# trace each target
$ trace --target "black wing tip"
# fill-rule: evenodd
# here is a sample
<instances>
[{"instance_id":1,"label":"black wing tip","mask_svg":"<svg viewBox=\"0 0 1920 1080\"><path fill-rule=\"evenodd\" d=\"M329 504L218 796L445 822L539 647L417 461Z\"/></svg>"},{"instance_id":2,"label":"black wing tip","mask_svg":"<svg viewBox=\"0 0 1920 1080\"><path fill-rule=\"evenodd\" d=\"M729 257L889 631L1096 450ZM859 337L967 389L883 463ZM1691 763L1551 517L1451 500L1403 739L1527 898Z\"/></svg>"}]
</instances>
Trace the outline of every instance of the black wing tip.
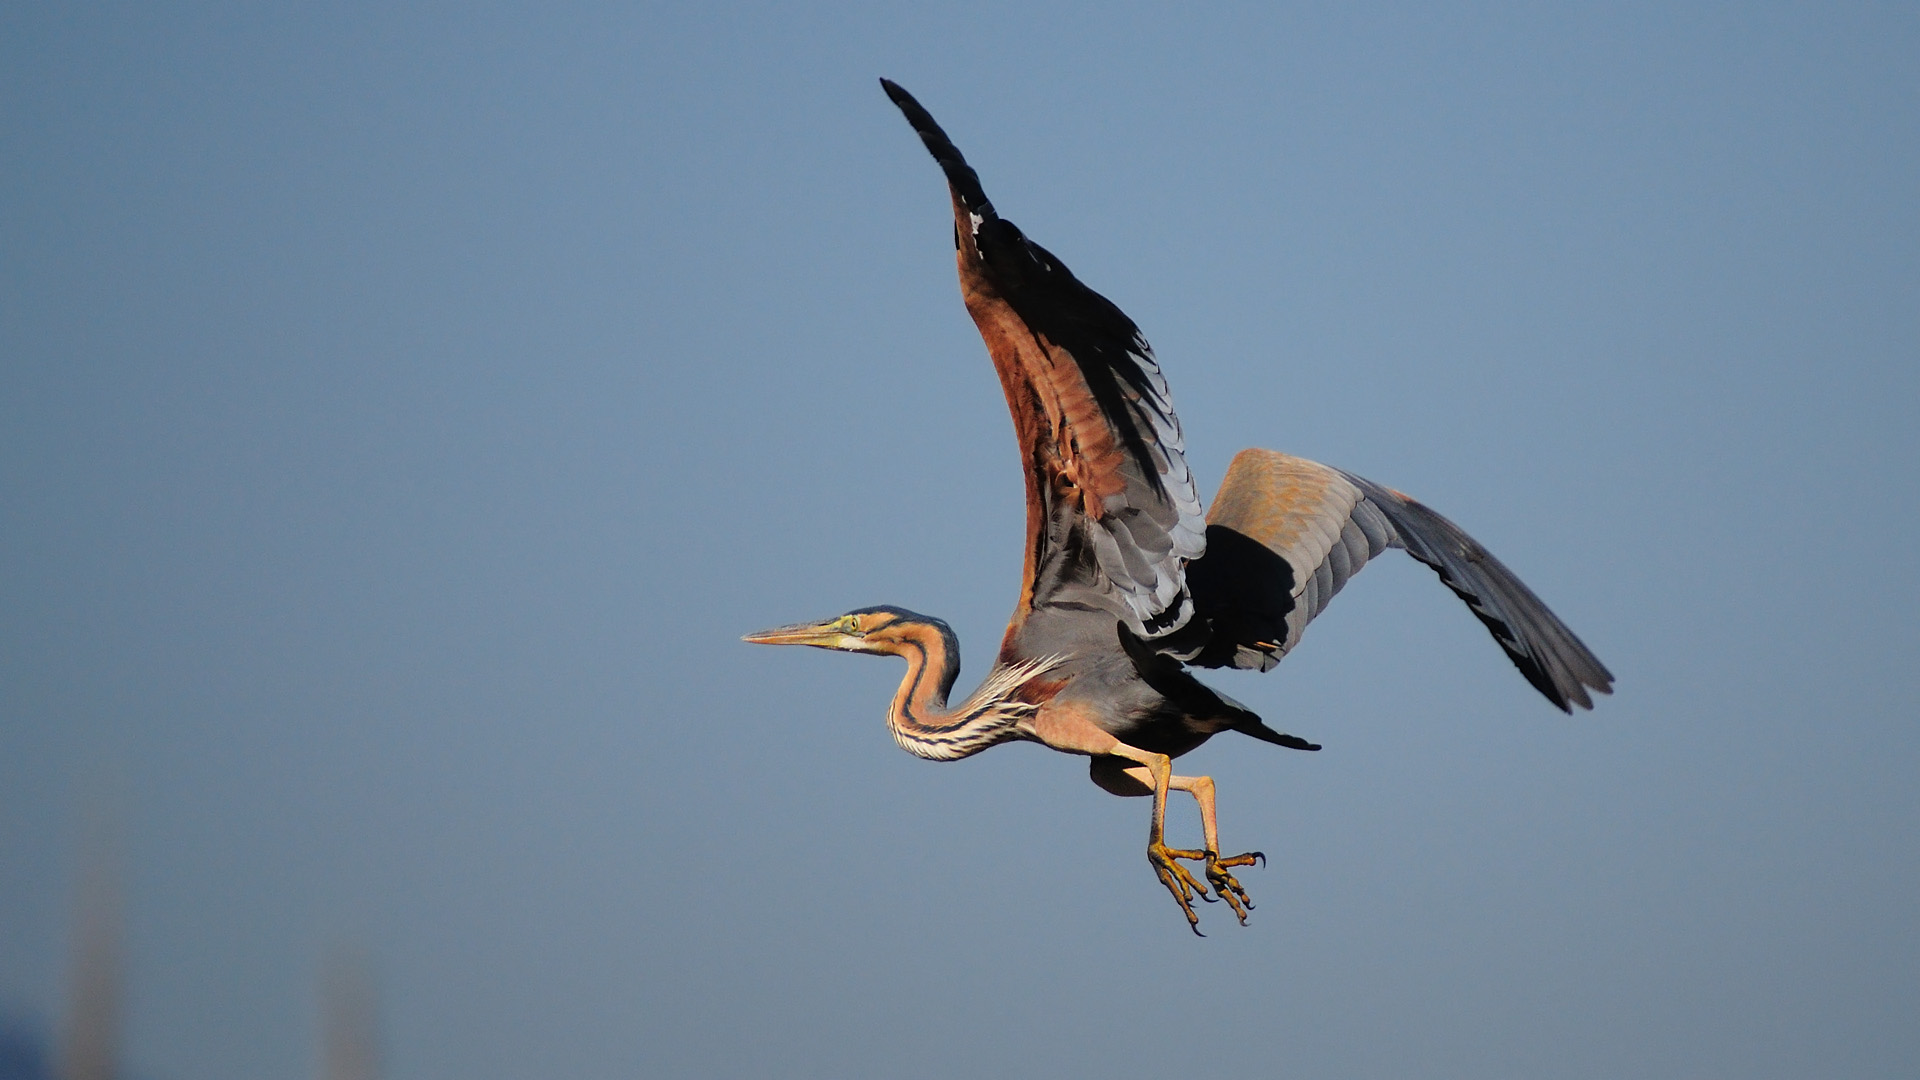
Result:
<instances>
[{"instance_id":1,"label":"black wing tip","mask_svg":"<svg viewBox=\"0 0 1920 1080\"><path fill-rule=\"evenodd\" d=\"M986 196L977 175L944 131L917 99L897 83L882 76L879 80L884 91L917 133L944 173L950 185L970 212L989 217L995 216L992 206Z\"/></svg>"},{"instance_id":2,"label":"black wing tip","mask_svg":"<svg viewBox=\"0 0 1920 1080\"><path fill-rule=\"evenodd\" d=\"M1577 709L1590 711L1596 707L1592 694L1611 695L1613 691L1613 675L1595 662L1595 670L1584 672L1567 672L1568 678L1561 680L1546 670L1539 658L1528 656L1523 660L1520 655L1510 654L1521 674L1552 704L1568 715L1573 715Z\"/></svg>"},{"instance_id":3,"label":"black wing tip","mask_svg":"<svg viewBox=\"0 0 1920 1080\"><path fill-rule=\"evenodd\" d=\"M1577 710L1591 710L1596 706L1589 692L1608 695L1612 694L1613 676L1573 638L1579 652L1573 655L1543 649L1537 640L1516 638L1502 632L1504 624L1497 625L1481 616L1495 632L1495 636L1520 674L1547 700L1565 714L1571 715Z\"/></svg>"},{"instance_id":4,"label":"black wing tip","mask_svg":"<svg viewBox=\"0 0 1920 1080\"><path fill-rule=\"evenodd\" d=\"M1597 706L1591 695L1610 695L1614 692L1612 679L1609 674L1601 680L1581 683L1579 687L1577 696L1574 701L1581 709L1591 711ZM1572 714L1574 709L1563 707L1567 713Z\"/></svg>"},{"instance_id":5,"label":"black wing tip","mask_svg":"<svg viewBox=\"0 0 1920 1080\"><path fill-rule=\"evenodd\" d=\"M1461 598L1492 634L1527 681L1564 714L1595 708L1589 691L1611 695L1614 676L1585 645L1512 571L1450 520L1414 498L1348 473L1342 473L1373 500L1401 535L1402 545L1409 555L1435 569L1443 583ZM1454 544L1467 561L1458 564L1442 552Z\"/></svg>"},{"instance_id":6,"label":"black wing tip","mask_svg":"<svg viewBox=\"0 0 1920 1080\"><path fill-rule=\"evenodd\" d=\"M892 80L882 77L879 81L888 98L903 114L909 123L927 144L929 150L944 167L948 155L964 167L964 159L940 126L914 96Z\"/></svg>"}]
</instances>

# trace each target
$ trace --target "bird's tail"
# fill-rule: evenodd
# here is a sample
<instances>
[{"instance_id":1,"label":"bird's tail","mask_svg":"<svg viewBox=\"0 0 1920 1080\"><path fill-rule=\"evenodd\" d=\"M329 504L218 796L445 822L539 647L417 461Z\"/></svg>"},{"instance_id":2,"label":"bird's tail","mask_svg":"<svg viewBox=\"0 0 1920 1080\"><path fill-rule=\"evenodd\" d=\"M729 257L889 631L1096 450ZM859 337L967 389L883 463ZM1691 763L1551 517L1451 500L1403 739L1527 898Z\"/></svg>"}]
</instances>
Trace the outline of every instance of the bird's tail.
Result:
<instances>
[{"instance_id":1,"label":"bird's tail","mask_svg":"<svg viewBox=\"0 0 1920 1080\"><path fill-rule=\"evenodd\" d=\"M995 219L997 215L981 186L977 175L941 128L915 98L896 83L882 77L881 85L891 100L904 114L942 170L957 199L968 212L982 219Z\"/></svg>"}]
</instances>

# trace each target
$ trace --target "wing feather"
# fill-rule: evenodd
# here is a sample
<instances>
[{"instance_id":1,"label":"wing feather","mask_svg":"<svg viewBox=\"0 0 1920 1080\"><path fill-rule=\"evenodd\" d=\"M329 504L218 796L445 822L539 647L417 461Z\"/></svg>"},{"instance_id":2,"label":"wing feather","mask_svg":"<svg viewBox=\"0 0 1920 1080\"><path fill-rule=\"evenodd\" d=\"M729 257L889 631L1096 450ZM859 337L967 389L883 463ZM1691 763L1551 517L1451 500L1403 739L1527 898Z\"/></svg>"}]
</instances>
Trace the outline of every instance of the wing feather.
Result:
<instances>
[{"instance_id":1,"label":"wing feather","mask_svg":"<svg viewBox=\"0 0 1920 1080\"><path fill-rule=\"evenodd\" d=\"M1565 712L1575 705L1590 709L1593 703L1588 690L1611 693L1612 676L1602 663L1546 605L1500 561L1451 521L1409 496L1343 472L1392 523L1401 546L1416 559L1434 569L1446 585L1468 605L1532 685Z\"/></svg>"},{"instance_id":2,"label":"wing feather","mask_svg":"<svg viewBox=\"0 0 1920 1080\"><path fill-rule=\"evenodd\" d=\"M1195 485L1184 459L1183 436L1163 374L1139 329L1118 307L1080 282L1063 263L997 214L970 166L926 110L896 84L882 80L887 93L914 127L948 179L953 202L958 267L963 296L994 361L1025 459L1028 506L1028 547L1021 599L1008 632L1010 642L1033 608L1050 605L1110 611L1141 638L1159 638L1182 627L1193 611L1185 580L1185 564L1205 551L1205 522Z\"/></svg>"},{"instance_id":3,"label":"wing feather","mask_svg":"<svg viewBox=\"0 0 1920 1080\"><path fill-rule=\"evenodd\" d=\"M1612 676L1598 659L1514 574L1451 521L1405 495L1339 470L1271 450L1245 450L1233 460L1209 517L1207 555L1188 569L1197 610L1212 634L1190 661L1199 665L1270 669L1299 641L1309 623L1367 561L1389 547L1399 547L1432 568L1486 626L1526 679L1559 708L1592 707L1589 691L1610 692Z\"/></svg>"}]
</instances>

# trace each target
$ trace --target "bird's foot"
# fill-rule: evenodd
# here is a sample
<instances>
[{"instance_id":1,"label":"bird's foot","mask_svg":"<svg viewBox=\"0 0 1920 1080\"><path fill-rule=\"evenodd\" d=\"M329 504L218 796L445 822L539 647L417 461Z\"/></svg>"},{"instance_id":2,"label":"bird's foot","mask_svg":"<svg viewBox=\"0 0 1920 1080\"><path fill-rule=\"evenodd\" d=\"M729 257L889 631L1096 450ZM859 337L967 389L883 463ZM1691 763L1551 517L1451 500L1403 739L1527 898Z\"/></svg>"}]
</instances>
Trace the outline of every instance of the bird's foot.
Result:
<instances>
[{"instance_id":1,"label":"bird's foot","mask_svg":"<svg viewBox=\"0 0 1920 1080\"><path fill-rule=\"evenodd\" d=\"M1209 850L1204 853L1206 862L1205 875L1219 897L1227 901L1243 926L1247 924L1248 913L1254 906L1243 888L1227 868L1263 864L1266 856L1260 852L1251 852L1223 859L1215 852Z\"/></svg>"},{"instance_id":2,"label":"bird's foot","mask_svg":"<svg viewBox=\"0 0 1920 1080\"><path fill-rule=\"evenodd\" d=\"M1191 902L1196 895L1205 902L1213 902L1206 889L1178 860L1183 859L1198 861L1214 858L1210 852L1172 849L1157 840L1148 845L1148 858L1160 881L1167 889L1180 907L1195 935L1203 936L1198 929L1198 919ZM1207 872L1211 877L1211 864Z\"/></svg>"}]
</instances>

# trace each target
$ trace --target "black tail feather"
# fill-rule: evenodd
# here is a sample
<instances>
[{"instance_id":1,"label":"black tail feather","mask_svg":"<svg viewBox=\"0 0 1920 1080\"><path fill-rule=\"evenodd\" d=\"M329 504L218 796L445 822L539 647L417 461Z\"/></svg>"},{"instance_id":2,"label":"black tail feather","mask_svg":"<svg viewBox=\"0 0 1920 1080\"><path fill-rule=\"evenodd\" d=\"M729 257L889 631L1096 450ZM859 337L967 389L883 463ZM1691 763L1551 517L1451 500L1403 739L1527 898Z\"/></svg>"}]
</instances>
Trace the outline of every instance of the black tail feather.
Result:
<instances>
[{"instance_id":1,"label":"black tail feather","mask_svg":"<svg viewBox=\"0 0 1920 1080\"><path fill-rule=\"evenodd\" d=\"M1269 727L1256 716L1249 714L1246 719L1235 725L1235 730L1260 740L1291 749L1306 751L1316 751L1323 749L1321 745L1290 734L1279 732Z\"/></svg>"}]
</instances>

